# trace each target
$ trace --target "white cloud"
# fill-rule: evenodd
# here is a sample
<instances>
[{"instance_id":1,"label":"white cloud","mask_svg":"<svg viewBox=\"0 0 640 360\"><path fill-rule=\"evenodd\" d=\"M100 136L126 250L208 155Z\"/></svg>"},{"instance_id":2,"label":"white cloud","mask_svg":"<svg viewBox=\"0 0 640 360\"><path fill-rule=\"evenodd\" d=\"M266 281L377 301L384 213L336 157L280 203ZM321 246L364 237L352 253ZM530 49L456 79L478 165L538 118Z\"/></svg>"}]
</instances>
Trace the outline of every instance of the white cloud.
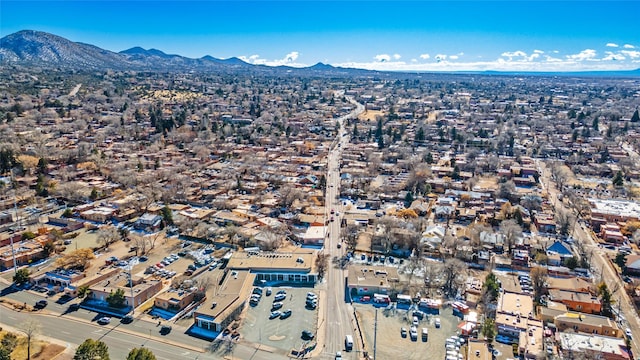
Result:
<instances>
[{"instance_id":1,"label":"white cloud","mask_svg":"<svg viewBox=\"0 0 640 360\"><path fill-rule=\"evenodd\" d=\"M446 61L442 56L440 61L422 62L409 62L397 61L381 62L377 61L365 62L354 62L336 63L331 65L342 67L359 68L371 70L386 71L428 72L451 71L518 71L561 72L566 71L570 72L581 71L628 70L637 68L637 64L632 61L591 61L581 62L566 58L551 57L547 55L543 55L536 61L528 61L528 58L523 58L516 60L509 61L503 57L493 60L461 62L463 61ZM636 61L640 64L640 52ZM433 59L439 59L435 55Z\"/></svg>"},{"instance_id":2,"label":"white cloud","mask_svg":"<svg viewBox=\"0 0 640 360\"><path fill-rule=\"evenodd\" d=\"M447 55L445 54L439 54L435 55L435 58L437 62L441 62L447 59Z\"/></svg>"},{"instance_id":3,"label":"white cloud","mask_svg":"<svg viewBox=\"0 0 640 360\"><path fill-rule=\"evenodd\" d=\"M598 61L598 59L596 59L597 52L595 50L591 49L586 49L581 51L581 52L577 54L567 55L566 57L571 60L576 61Z\"/></svg>"},{"instance_id":4,"label":"white cloud","mask_svg":"<svg viewBox=\"0 0 640 360\"><path fill-rule=\"evenodd\" d=\"M295 51L291 52L285 56L286 61L291 62L295 62L295 61L299 56L299 52Z\"/></svg>"},{"instance_id":5,"label":"white cloud","mask_svg":"<svg viewBox=\"0 0 640 360\"><path fill-rule=\"evenodd\" d=\"M500 55L503 57L507 57L509 59L506 61L522 61L524 60L529 61L533 61L538 58L539 58L542 53L544 53L543 51L539 50L534 50L534 52L530 55L523 51L517 50L519 51L509 52L504 52Z\"/></svg>"},{"instance_id":6,"label":"white cloud","mask_svg":"<svg viewBox=\"0 0 640 360\"><path fill-rule=\"evenodd\" d=\"M425 60L430 58L430 55L427 53L423 54L422 54L419 56L420 58Z\"/></svg>"},{"instance_id":7,"label":"white cloud","mask_svg":"<svg viewBox=\"0 0 640 360\"><path fill-rule=\"evenodd\" d=\"M279 66L285 65L293 67L304 67L308 66L307 64L297 63L296 61L299 57L300 53L296 51L292 51L284 56L282 59L275 59L271 60L262 58L256 54L248 56L239 56L238 58L248 63L256 65Z\"/></svg>"},{"instance_id":8,"label":"white cloud","mask_svg":"<svg viewBox=\"0 0 640 360\"><path fill-rule=\"evenodd\" d=\"M632 59L640 58L640 51L636 51L622 50L620 53L629 57Z\"/></svg>"},{"instance_id":9,"label":"white cloud","mask_svg":"<svg viewBox=\"0 0 640 360\"><path fill-rule=\"evenodd\" d=\"M414 63L418 61L416 58L412 58L411 61L411 62L415 62Z\"/></svg>"},{"instance_id":10,"label":"white cloud","mask_svg":"<svg viewBox=\"0 0 640 360\"><path fill-rule=\"evenodd\" d=\"M451 55L450 54L449 59L454 60L460 59L459 58L459 56L457 55Z\"/></svg>"},{"instance_id":11,"label":"white cloud","mask_svg":"<svg viewBox=\"0 0 640 360\"><path fill-rule=\"evenodd\" d=\"M616 60L625 60L625 57L617 53L611 52L612 51L607 51L605 52L606 56L601 59L605 61Z\"/></svg>"},{"instance_id":12,"label":"white cloud","mask_svg":"<svg viewBox=\"0 0 640 360\"><path fill-rule=\"evenodd\" d=\"M607 42L606 47L612 47L616 48L620 46L619 45L615 43L608 43Z\"/></svg>"},{"instance_id":13,"label":"white cloud","mask_svg":"<svg viewBox=\"0 0 640 360\"><path fill-rule=\"evenodd\" d=\"M391 59L391 57L387 54L379 54L374 57L378 62L389 62Z\"/></svg>"},{"instance_id":14,"label":"white cloud","mask_svg":"<svg viewBox=\"0 0 640 360\"><path fill-rule=\"evenodd\" d=\"M395 60L399 60L401 57L401 55L400 55L396 53L396 54L393 55L393 59Z\"/></svg>"},{"instance_id":15,"label":"white cloud","mask_svg":"<svg viewBox=\"0 0 640 360\"><path fill-rule=\"evenodd\" d=\"M521 51L517 50L519 51L511 52L504 52L500 55L503 57L508 57L509 59L507 60L511 61L516 57L526 57L527 55L525 52Z\"/></svg>"},{"instance_id":16,"label":"white cloud","mask_svg":"<svg viewBox=\"0 0 640 360\"><path fill-rule=\"evenodd\" d=\"M629 44L625 44L623 47L626 49L633 49L636 47L633 45Z\"/></svg>"}]
</instances>

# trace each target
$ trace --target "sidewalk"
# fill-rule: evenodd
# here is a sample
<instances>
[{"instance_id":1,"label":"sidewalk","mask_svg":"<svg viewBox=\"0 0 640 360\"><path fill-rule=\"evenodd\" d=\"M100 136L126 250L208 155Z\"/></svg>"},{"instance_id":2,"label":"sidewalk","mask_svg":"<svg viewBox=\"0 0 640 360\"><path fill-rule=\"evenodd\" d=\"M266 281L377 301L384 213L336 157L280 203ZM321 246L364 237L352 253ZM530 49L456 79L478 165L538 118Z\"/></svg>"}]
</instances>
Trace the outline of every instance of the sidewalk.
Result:
<instances>
[{"instance_id":1,"label":"sidewalk","mask_svg":"<svg viewBox=\"0 0 640 360\"><path fill-rule=\"evenodd\" d=\"M138 337L142 339L148 339L150 338L155 341L178 347L188 350L200 353L206 352L203 348L189 345L162 337L154 336L144 333L144 334L133 331L125 327L115 327L110 330ZM81 319L71 316L65 316L66 320L93 325L97 327L92 321ZM34 315L42 316L57 317L61 315L47 310L43 311L34 312ZM10 311L17 311L10 307L8 303L2 303L2 305ZM56 342L60 342L58 339ZM147 321L142 319L140 320Z\"/></svg>"}]
</instances>

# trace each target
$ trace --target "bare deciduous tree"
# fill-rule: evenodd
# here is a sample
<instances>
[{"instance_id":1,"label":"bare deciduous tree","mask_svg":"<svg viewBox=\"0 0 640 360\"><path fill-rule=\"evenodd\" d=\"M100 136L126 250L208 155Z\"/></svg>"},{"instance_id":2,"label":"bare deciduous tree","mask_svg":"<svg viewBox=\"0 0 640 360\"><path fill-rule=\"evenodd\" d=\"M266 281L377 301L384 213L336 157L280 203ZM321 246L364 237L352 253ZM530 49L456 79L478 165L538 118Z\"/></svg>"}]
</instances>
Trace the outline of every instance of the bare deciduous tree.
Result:
<instances>
[{"instance_id":1,"label":"bare deciduous tree","mask_svg":"<svg viewBox=\"0 0 640 360\"><path fill-rule=\"evenodd\" d=\"M30 318L20 325L18 328L21 331L26 335L27 351L27 360L31 360L31 347L36 337L39 333L41 328L40 324L37 320Z\"/></svg>"},{"instance_id":2,"label":"bare deciduous tree","mask_svg":"<svg viewBox=\"0 0 640 360\"><path fill-rule=\"evenodd\" d=\"M102 247L107 248L113 243L119 239L120 239L120 235L117 229L111 226L106 226L99 229L97 236L97 241Z\"/></svg>"},{"instance_id":3,"label":"bare deciduous tree","mask_svg":"<svg viewBox=\"0 0 640 360\"><path fill-rule=\"evenodd\" d=\"M505 220L500 223L500 227L499 232L504 235L505 244L507 248L507 252L510 252L517 238L522 237L522 229L518 223L512 219L508 219L510 220Z\"/></svg>"}]
</instances>

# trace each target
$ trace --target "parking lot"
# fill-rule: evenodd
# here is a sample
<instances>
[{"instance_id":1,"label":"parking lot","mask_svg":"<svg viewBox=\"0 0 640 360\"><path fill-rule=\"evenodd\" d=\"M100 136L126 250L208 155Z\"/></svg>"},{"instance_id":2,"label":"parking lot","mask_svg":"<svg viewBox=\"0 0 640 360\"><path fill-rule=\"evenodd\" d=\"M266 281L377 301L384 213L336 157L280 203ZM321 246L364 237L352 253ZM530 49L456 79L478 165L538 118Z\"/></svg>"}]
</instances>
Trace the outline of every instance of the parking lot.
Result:
<instances>
[{"instance_id":1,"label":"parking lot","mask_svg":"<svg viewBox=\"0 0 640 360\"><path fill-rule=\"evenodd\" d=\"M310 288L291 288L273 287L271 296L266 296L266 286L264 289L261 299L256 306L250 306L247 312L246 317L240 330L242 337L249 342L259 343L289 352L293 348L299 349L308 342L301 339L301 335L303 330L308 330L315 334L318 321L318 311L305 308L307 292L319 293ZM291 316L285 319L275 318L270 320L271 309L277 292L282 290L286 291L286 299L282 300L283 306L279 311L293 310Z\"/></svg>"},{"instance_id":2,"label":"parking lot","mask_svg":"<svg viewBox=\"0 0 640 360\"><path fill-rule=\"evenodd\" d=\"M401 337L401 327L406 328L408 332L411 326L412 318L405 310L388 311L383 309L378 309L377 356L384 359L444 359L446 354L445 343L447 338L457 333L457 329L460 319L452 314L452 308L442 308L439 315L429 314L422 319L417 327L418 335L416 340L412 340L410 336ZM368 349L373 350L375 309L372 305L353 303L359 316L360 324ZM421 331L423 327L428 329L428 341L423 341L421 337ZM435 318L440 318L441 326L436 329L435 324Z\"/></svg>"}]
</instances>

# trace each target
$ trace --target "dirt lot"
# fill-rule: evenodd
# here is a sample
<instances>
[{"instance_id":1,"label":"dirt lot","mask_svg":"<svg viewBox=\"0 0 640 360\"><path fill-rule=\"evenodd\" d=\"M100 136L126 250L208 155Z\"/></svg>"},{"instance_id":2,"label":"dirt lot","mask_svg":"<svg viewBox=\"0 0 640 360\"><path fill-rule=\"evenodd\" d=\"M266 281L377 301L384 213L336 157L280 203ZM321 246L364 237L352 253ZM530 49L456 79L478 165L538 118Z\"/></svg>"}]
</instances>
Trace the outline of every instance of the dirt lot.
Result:
<instances>
[{"instance_id":1,"label":"dirt lot","mask_svg":"<svg viewBox=\"0 0 640 360\"><path fill-rule=\"evenodd\" d=\"M376 117L379 116L384 116L384 112L383 111L373 110L367 110L358 116L359 120L364 121L376 121Z\"/></svg>"},{"instance_id":2,"label":"dirt lot","mask_svg":"<svg viewBox=\"0 0 640 360\"><path fill-rule=\"evenodd\" d=\"M418 327L418 341L412 341L409 336L402 338L399 330L403 327L409 330L412 318L407 315L407 310L396 310L395 315L382 309L378 309L377 358L388 359L441 359L445 359L445 339L456 334L458 324L460 319L452 315L452 308L443 308L438 315L429 315L421 321ZM360 320L360 324L367 347L371 351L373 347L375 308L368 304L354 304ZM423 342L420 336L420 332L423 327L427 327L429 335L427 342ZM435 317L441 318L441 327L436 329L434 322Z\"/></svg>"},{"instance_id":3,"label":"dirt lot","mask_svg":"<svg viewBox=\"0 0 640 360\"><path fill-rule=\"evenodd\" d=\"M307 292L314 291L310 288L284 288L272 287L273 291L272 295L268 296L263 291L263 296L258 305L254 307L250 306L246 313L244 321L240 331L243 338L247 341L266 345L275 348L287 351L287 352L293 348L299 348L305 343L301 338L301 334L303 330L308 330L316 334L317 318L318 314L317 310L310 310L305 308L305 301ZM280 311L291 309L292 313L291 317L284 319L269 319L274 297L279 290L286 290L287 296Z\"/></svg>"},{"instance_id":4,"label":"dirt lot","mask_svg":"<svg viewBox=\"0 0 640 360\"><path fill-rule=\"evenodd\" d=\"M32 359L39 360L52 359L65 350L65 347L55 344L50 344L46 342L36 340L32 343L31 352ZM18 342L11 355L11 359L22 359L26 358L27 348L26 337L18 335ZM0 338L4 338L6 331L0 331Z\"/></svg>"}]
</instances>

